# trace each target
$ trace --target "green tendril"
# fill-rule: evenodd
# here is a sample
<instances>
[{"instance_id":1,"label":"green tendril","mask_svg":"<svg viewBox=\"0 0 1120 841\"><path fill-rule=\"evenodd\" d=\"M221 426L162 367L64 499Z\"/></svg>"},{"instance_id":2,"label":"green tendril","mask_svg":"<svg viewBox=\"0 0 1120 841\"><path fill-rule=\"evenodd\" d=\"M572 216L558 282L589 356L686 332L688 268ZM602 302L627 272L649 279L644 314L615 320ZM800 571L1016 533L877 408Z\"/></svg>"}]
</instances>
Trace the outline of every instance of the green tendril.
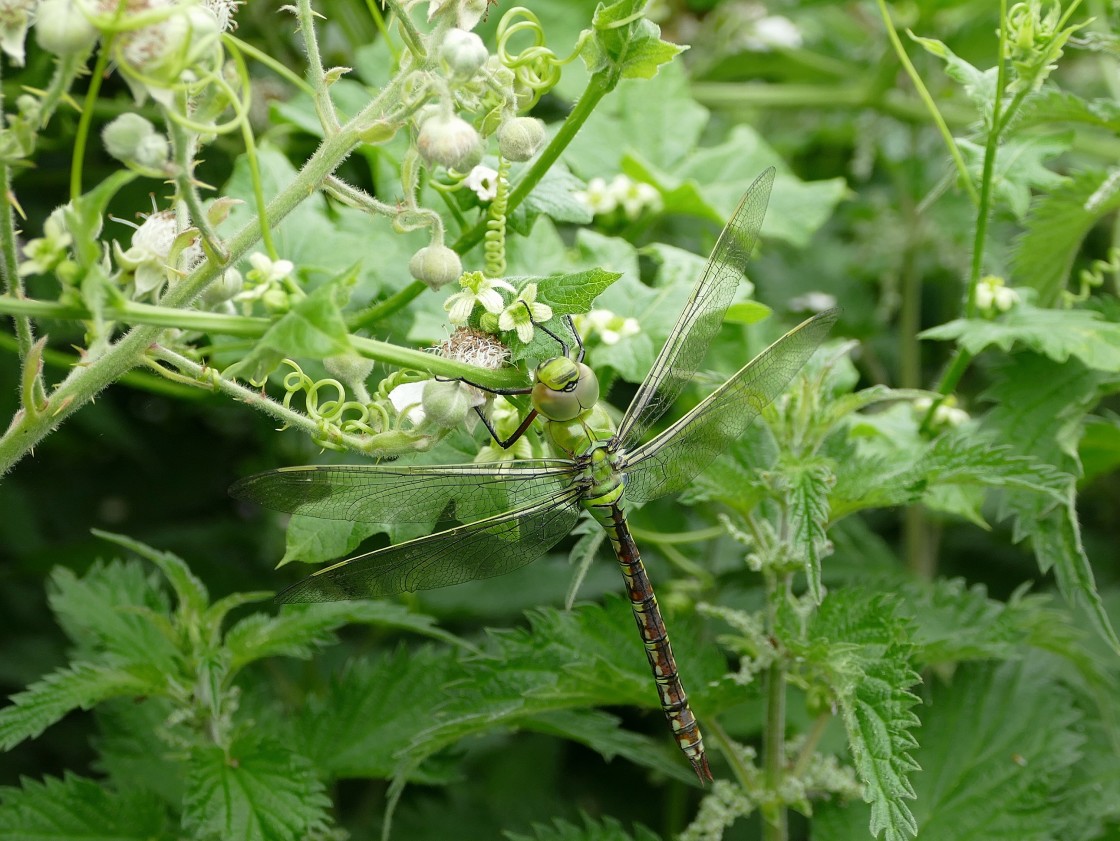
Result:
<instances>
[{"instance_id":1,"label":"green tendril","mask_svg":"<svg viewBox=\"0 0 1120 841\"><path fill-rule=\"evenodd\" d=\"M559 59L554 52L545 46L545 35L539 20L533 12L523 7L513 7L502 17L497 30L497 55L501 63L514 73L517 86L529 94L531 98L523 104L522 110L527 111L545 94L559 82L561 75L561 66L568 61ZM511 52L509 44L512 38L522 33L531 33L532 44L518 53Z\"/></svg>"},{"instance_id":2,"label":"green tendril","mask_svg":"<svg viewBox=\"0 0 1120 841\"><path fill-rule=\"evenodd\" d=\"M508 198L509 190L508 178L510 162L503 158L499 158L496 186L496 195L489 206L484 245L485 275L491 278L499 278L504 276L507 267L505 243L506 239Z\"/></svg>"},{"instance_id":3,"label":"green tendril","mask_svg":"<svg viewBox=\"0 0 1120 841\"><path fill-rule=\"evenodd\" d=\"M1080 271L1079 276L1079 289L1077 293L1066 292L1066 304L1071 306L1085 301L1090 297L1092 290L1104 286L1106 273L1115 277L1120 276L1120 247L1113 246L1109 251L1106 259L1093 261L1089 267Z\"/></svg>"},{"instance_id":4,"label":"green tendril","mask_svg":"<svg viewBox=\"0 0 1120 841\"><path fill-rule=\"evenodd\" d=\"M311 438L321 447L334 450L346 449L338 440L342 434L355 435L376 435L390 427L391 421L385 406L375 401L367 404L348 399L346 390L342 383L332 378L314 380L304 372L296 362L286 358L282 362L294 368L283 377L284 396L282 405L291 411L291 402L296 395L304 394L305 414L318 426L318 432ZM321 392L334 389L334 399L321 400Z\"/></svg>"}]
</instances>

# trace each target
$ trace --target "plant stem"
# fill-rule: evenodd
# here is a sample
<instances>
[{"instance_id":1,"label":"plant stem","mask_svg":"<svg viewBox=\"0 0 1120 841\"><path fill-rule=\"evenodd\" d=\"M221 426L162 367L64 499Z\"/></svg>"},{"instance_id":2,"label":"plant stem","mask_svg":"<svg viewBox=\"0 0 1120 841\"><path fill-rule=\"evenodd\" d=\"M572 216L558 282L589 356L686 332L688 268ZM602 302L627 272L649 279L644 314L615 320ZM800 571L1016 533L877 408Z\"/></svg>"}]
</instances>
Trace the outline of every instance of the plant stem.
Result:
<instances>
[{"instance_id":1,"label":"plant stem","mask_svg":"<svg viewBox=\"0 0 1120 841\"><path fill-rule=\"evenodd\" d=\"M583 93L548 146L540 153L532 165L522 176L509 195L507 214L511 213L528 195L558 159L608 91L605 74L597 73L591 76ZM461 235L451 247L460 254L465 254L482 240L486 232L488 220L484 215L475 226Z\"/></svg>"},{"instance_id":2,"label":"plant stem","mask_svg":"<svg viewBox=\"0 0 1120 841\"><path fill-rule=\"evenodd\" d=\"M766 723L763 735L763 777L765 789L771 799L770 807L763 809L763 841L788 841L788 818L786 806L778 797L783 777L785 761L786 691L785 664L780 655L769 667L766 674ZM787 596L790 576L786 574L778 578L767 576L768 606L767 626L772 632L777 622L776 601Z\"/></svg>"}]
</instances>

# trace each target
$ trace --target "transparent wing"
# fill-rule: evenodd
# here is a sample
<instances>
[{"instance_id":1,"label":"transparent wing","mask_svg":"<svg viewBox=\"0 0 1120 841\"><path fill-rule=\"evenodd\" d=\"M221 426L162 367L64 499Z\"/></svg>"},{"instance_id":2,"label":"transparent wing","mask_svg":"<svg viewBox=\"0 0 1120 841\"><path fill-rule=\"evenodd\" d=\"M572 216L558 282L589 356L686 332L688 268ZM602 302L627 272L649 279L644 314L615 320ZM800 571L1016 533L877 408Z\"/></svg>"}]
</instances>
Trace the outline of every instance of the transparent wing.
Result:
<instances>
[{"instance_id":1,"label":"transparent wing","mask_svg":"<svg viewBox=\"0 0 1120 841\"><path fill-rule=\"evenodd\" d=\"M329 519L376 523L457 521L470 522L503 510L532 506L559 495L571 485L573 465L567 460L536 459L489 463L432 466L358 465L285 467L245 478L234 484L229 491L236 498L251 501L274 510Z\"/></svg>"},{"instance_id":2,"label":"transparent wing","mask_svg":"<svg viewBox=\"0 0 1120 841\"><path fill-rule=\"evenodd\" d=\"M621 468L626 475L624 497L628 501L642 502L681 490L750 426L764 408L783 392L827 335L839 316L839 310L830 310L813 317L787 333L756 357L675 424L650 441L622 457Z\"/></svg>"},{"instance_id":3,"label":"transparent wing","mask_svg":"<svg viewBox=\"0 0 1120 841\"><path fill-rule=\"evenodd\" d=\"M405 591L437 588L504 574L533 562L571 531L579 514L579 490L574 488L558 499L510 512L346 560L321 570L280 593L276 598L281 602L316 602L381 597Z\"/></svg>"},{"instance_id":4,"label":"transparent wing","mask_svg":"<svg viewBox=\"0 0 1120 841\"><path fill-rule=\"evenodd\" d=\"M755 245L762 224L775 174L771 167L760 175L746 192L737 209L721 234L707 265L670 335L619 424L617 437L625 450L638 443L645 432L674 401L698 369L729 305Z\"/></svg>"}]
</instances>

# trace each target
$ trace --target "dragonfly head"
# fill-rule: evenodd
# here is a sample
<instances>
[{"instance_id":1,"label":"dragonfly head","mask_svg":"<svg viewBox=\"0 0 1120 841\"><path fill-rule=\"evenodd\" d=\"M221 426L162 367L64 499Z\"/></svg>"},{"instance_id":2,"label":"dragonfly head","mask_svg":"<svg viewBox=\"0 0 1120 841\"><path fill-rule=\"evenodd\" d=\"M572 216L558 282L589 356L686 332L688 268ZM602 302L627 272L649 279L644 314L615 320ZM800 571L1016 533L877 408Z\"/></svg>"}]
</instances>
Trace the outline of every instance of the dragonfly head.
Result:
<instances>
[{"instance_id":1,"label":"dragonfly head","mask_svg":"<svg viewBox=\"0 0 1120 841\"><path fill-rule=\"evenodd\" d=\"M536 371L536 382L532 390L531 397L534 408L547 419L554 421L570 421L592 409L599 399L599 387L597 377L589 366L565 357L555 357L540 364Z\"/></svg>"}]
</instances>

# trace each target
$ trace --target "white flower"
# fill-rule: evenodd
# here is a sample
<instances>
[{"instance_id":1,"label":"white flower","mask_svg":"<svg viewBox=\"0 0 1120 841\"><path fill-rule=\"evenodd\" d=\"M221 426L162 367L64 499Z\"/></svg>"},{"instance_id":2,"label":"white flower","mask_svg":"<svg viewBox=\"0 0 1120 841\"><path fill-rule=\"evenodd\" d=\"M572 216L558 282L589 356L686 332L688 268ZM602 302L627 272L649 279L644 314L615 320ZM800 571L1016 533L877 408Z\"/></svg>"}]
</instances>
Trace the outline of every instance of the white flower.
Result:
<instances>
[{"instance_id":1,"label":"white flower","mask_svg":"<svg viewBox=\"0 0 1120 841\"><path fill-rule=\"evenodd\" d=\"M467 272L459 280L462 291L451 295L444 304L444 308L449 314L449 321L453 324L465 324L470 317L476 304L480 304L486 311L495 314L500 313L505 305L504 300L497 290L502 289L516 293L516 288L504 280L485 277L481 272Z\"/></svg>"},{"instance_id":2,"label":"white flower","mask_svg":"<svg viewBox=\"0 0 1120 841\"><path fill-rule=\"evenodd\" d=\"M472 30L486 10L488 4L487 0L430 0L428 11L428 21L432 22L437 15L446 14L451 15L453 24L463 30Z\"/></svg>"},{"instance_id":3,"label":"white flower","mask_svg":"<svg viewBox=\"0 0 1120 841\"><path fill-rule=\"evenodd\" d=\"M422 406L422 397L425 384L433 380L404 383L395 387L389 392L388 397L391 403L401 417L414 425L418 425L424 421L424 412Z\"/></svg>"},{"instance_id":4,"label":"white flower","mask_svg":"<svg viewBox=\"0 0 1120 841\"><path fill-rule=\"evenodd\" d=\"M146 217L140 225L135 227L129 250L123 252L114 241L114 252L119 266L133 274L137 297L158 290L167 279L168 273L172 268L169 264L170 254L178 233L178 229L174 211L167 210L153 213Z\"/></svg>"},{"instance_id":5,"label":"white flower","mask_svg":"<svg viewBox=\"0 0 1120 841\"><path fill-rule=\"evenodd\" d=\"M252 268L247 274L247 279L251 282L265 284L269 284L282 281L290 276L294 270L294 265L291 261L284 259L273 260L262 252L255 252L248 257Z\"/></svg>"},{"instance_id":6,"label":"white flower","mask_svg":"<svg viewBox=\"0 0 1120 841\"><path fill-rule=\"evenodd\" d=\"M802 35L793 22L783 16L775 15L762 18L755 23L753 36L748 41L749 48L758 51L768 51L772 49L795 49L801 46L803 42Z\"/></svg>"},{"instance_id":7,"label":"white flower","mask_svg":"<svg viewBox=\"0 0 1120 841\"><path fill-rule=\"evenodd\" d=\"M989 318L1009 310L1020 301L1020 295L1013 289L1006 286L1004 280L997 276L989 275L981 279L976 287L975 300L977 307L982 315Z\"/></svg>"},{"instance_id":8,"label":"white flower","mask_svg":"<svg viewBox=\"0 0 1120 841\"><path fill-rule=\"evenodd\" d=\"M465 180L467 187L475 192L480 201L491 201L497 196L498 186L498 171L483 165L473 167Z\"/></svg>"},{"instance_id":9,"label":"white flower","mask_svg":"<svg viewBox=\"0 0 1120 841\"><path fill-rule=\"evenodd\" d=\"M0 49L11 58L14 64L23 67L25 54L24 43L31 16L37 4L35 0L0 0Z\"/></svg>"},{"instance_id":10,"label":"white flower","mask_svg":"<svg viewBox=\"0 0 1120 841\"><path fill-rule=\"evenodd\" d=\"M647 209L655 211L660 208L661 202L660 193L651 185L641 182L636 182L624 175L619 174L611 181L611 189L627 217L632 220L637 218Z\"/></svg>"},{"instance_id":11,"label":"white flower","mask_svg":"<svg viewBox=\"0 0 1120 841\"><path fill-rule=\"evenodd\" d=\"M504 309L499 316L499 328L504 331L515 330L521 342L527 343L531 341L534 333L534 322L543 322L549 320L553 313L550 306L536 302L537 284L529 282L518 296L516 300Z\"/></svg>"},{"instance_id":12,"label":"white flower","mask_svg":"<svg viewBox=\"0 0 1120 841\"><path fill-rule=\"evenodd\" d=\"M813 291L797 296L789 301L789 308L796 312L822 312L836 306L837 300L833 295L817 291Z\"/></svg>"},{"instance_id":13,"label":"white flower","mask_svg":"<svg viewBox=\"0 0 1120 841\"><path fill-rule=\"evenodd\" d=\"M605 345L616 345L621 339L640 333L640 326L637 320L631 317L624 318L604 309L599 309L588 312L585 321L591 331L597 333Z\"/></svg>"},{"instance_id":14,"label":"white flower","mask_svg":"<svg viewBox=\"0 0 1120 841\"><path fill-rule=\"evenodd\" d=\"M586 190L578 191L574 194L577 200L584 204L594 215L605 215L614 211L618 205L618 201L614 193L603 178L595 177L588 182Z\"/></svg>"}]
</instances>

